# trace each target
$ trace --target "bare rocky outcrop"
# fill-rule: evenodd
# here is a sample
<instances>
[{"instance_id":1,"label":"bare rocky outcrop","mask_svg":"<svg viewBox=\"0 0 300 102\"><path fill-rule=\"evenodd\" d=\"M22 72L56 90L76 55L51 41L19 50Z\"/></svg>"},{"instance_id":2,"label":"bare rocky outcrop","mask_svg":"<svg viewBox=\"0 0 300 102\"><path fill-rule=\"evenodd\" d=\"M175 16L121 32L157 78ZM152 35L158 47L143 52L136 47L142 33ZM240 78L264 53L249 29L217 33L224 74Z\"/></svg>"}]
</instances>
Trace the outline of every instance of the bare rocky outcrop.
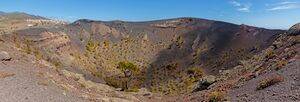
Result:
<instances>
[{"instance_id":1,"label":"bare rocky outcrop","mask_svg":"<svg viewBox=\"0 0 300 102\"><path fill-rule=\"evenodd\" d=\"M288 31L287 33L289 33L287 34L293 36L300 35L300 23L293 25Z\"/></svg>"},{"instance_id":2,"label":"bare rocky outcrop","mask_svg":"<svg viewBox=\"0 0 300 102\"><path fill-rule=\"evenodd\" d=\"M216 82L216 76L211 75L207 75L209 76L206 76L200 79L200 80L194 89L193 92L195 92L207 89L209 86Z\"/></svg>"},{"instance_id":3,"label":"bare rocky outcrop","mask_svg":"<svg viewBox=\"0 0 300 102\"><path fill-rule=\"evenodd\" d=\"M12 59L8 52L4 51L1 51L0 54L0 60L3 61L10 61Z\"/></svg>"}]
</instances>

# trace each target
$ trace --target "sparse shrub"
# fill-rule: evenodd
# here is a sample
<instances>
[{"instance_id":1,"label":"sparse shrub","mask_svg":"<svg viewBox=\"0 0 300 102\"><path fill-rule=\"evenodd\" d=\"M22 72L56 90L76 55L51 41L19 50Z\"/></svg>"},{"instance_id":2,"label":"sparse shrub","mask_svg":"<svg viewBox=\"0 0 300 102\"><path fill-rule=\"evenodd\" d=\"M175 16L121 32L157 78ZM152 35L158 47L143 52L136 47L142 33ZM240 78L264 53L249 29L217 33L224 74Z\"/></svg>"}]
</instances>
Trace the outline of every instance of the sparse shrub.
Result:
<instances>
[{"instance_id":1,"label":"sparse shrub","mask_svg":"<svg viewBox=\"0 0 300 102\"><path fill-rule=\"evenodd\" d=\"M90 52L95 52L97 49L99 45L99 43L89 40L86 46L86 50Z\"/></svg>"},{"instance_id":2,"label":"sparse shrub","mask_svg":"<svg viewBox=\"0 0 300 102\"><path fill-rule=\"evenodd\" d=\"M169 70L173 70L177 69L178 64L177 63L175 64L169 64L164 67Z\"/></svg>"},{"instance_id":3,"label":"sparse shrub","mask_svg":"<svg viewBox=\"0 0 300 102\"><path fill-rule=\"evenodd\" d=\"M79 37L80 41L82 42L84 40L83 37L83 29L82 29L80 34Z\"/></svg>"},{"instance_id":4,"label":"sparse shrub","mask_svg":"<svg viewBox=\"0 0 300 102\"><path fill-rule=\"evenodd\" d=\"M276 75L278 76L274 76L267 79L265 79L259 82L256 89L259 90L261 90L273 85L274 85L285 80L284 79L282 76Z\"/></svg>"},{"instance_id":5,"label":"sparse shrub","mask_svg":"<svg viewBox=\"0 0 300 102\"><path fill-rule=\"evenodd\" d=\"M109 45L109 41L106 40L103 42L105 47L108 47Z\"/></svg>"},{"instance_id":6,"label":"sparse shrub","mask_svg":"<svg viewBox=\"0 0 300 102\"><path fill-rule=\"evenodd\" d=\"M128 87L130 88L123 90L126 92L138 92L140 88L141 87L137 87L135 86L133 87Z\"/></svg>"},{"instance_id":7,"label":"sparse shrub","mask_svg":"<svg viewBox=\"0 0 300 102\"><path fill-rule=\"evenodd\" d=\"M44 57L42 53L41 54L38 48L33 48L32 51L34 55L37 59L42 59Z\"/></svg>"},{"instance_id":8,"label":"sparse shrub","mask_svg":"<svg viewBox=\"0 0 300 102\"><path fill-rule=\"evenodd\" d=\"M275 68L277 70L279 70L285 66L288 62L285 60L281 60L277 62Z\"/></svg>"},{"instance_id":9,"label":"sparse shrub","mask_svg":"<svg viewBox=\"0 0 300 102\"><path fill-rule=\"evenodd\" d=\"M300 36L296 36L298 37L294 37L290 40L292 40L292 45L295 45L300 43Z\"/></svg>"},{"instance_id":10,"label":"sparse shrub","mask_svg":"<svg viewBox=\"0 0 300 102\"><path fill-rule=\"evenodd\" d=\"M195 67L188 69L187 73L189 73L187 74L191 76L190 77L197 79L202 77L204 74L203 70L200 68Z\"/></svg>"},{"instance_id":11,"label":"sparse shrub","mask_svg":"<svg viewBox=\"0 0 300 102\"><path fill-rule=\"evenodd\" d=\"M118 76L111 76L113 77L108 77L104 78L104 79L107 84L116 88L121 88L125 90L129 88L127 86L128 80L129 79L124 77Z\"/></svg>"},{"instance_id":12,"label":"sparse shrub","mask_svg":"<svg viewBox=\"0 0 300 102\"><path fill-rule=\"evenodd\" d=\"M111 76L113 77L108 77L104 78L104 79L107 84L116 88L121 88L124 90L122 91L129 92L138 92L140 88L140 86L129 85L130 79L128 77L118 76Z\"/></svg>"},{"instance_id":13,"label":"sparse shrub","mask_svg":"<svg viewBox=\"0 0 300 102\"><path fill-rule=\"evenodd\" d=\"M21 45L19 41L15 41L15 45L18 49L19 47L20 49Z\"/></svg>"},{"instance_id":14,"label":"sparse shrub","mask_svg":"<svg viewBox=\"0 0 300 102\"><path fill-rule=\"evenodd\" d=\"M129 71L135 74L136 74L140 71L138 67L134 64L130 62L124 61L120 62L119 61L117 68L121 70L125 73L127 72L125 71Z\"/></svg>"},{"instance_id":15,"label":"sparse shrub","mask_svg":"<svg viewBox=\"0 0 300 102\"><path fill-rule=\"evenodd\" d=\"M153 71L151 71L153 74L153 76L151 76L150 82L149 86L150 90L150 91L167 95L171 96L176 95L188 93L192 91L194 91L193 90L195 86L198 82L204 75L205 74L201 67L192 67L186 70L178 65L178 63L174 62L176 63L167 64L163 66L159 67L155 66L156 65L151 65Z\"/></svg>"},{"instance_id":16,"label":"sparse shrub","mask_svg":"<svg viewBox=\"0 0 300 102\"><path fill-rule=\"evenodd\" d=\"M30 45L34 44L33 43L33 41L31 40L26 39L24 43L29 46Z\"/></svg>"},{"instance_id":17,"label":"sparse shrub","mask_svg":"<svg viewBox=\"0 0 300 102\"><path fill-rule=\"evenodd\" d=\"M73 52L75 53L71 53L69 54L75 58L75 59L80 60L81 58L81 54L77 52Z\"/></svg>"},{"instance_id":18,"label":"sparse shrub","mask_svg":"<svg viewBox=\"0 0 300 102\"><path fill-rule=\"evenodd\" d=\"M35 52L34 54L37 59L42 59L43 58L43 54L42 54L39 52Z\"/></svg>"},{"instance_id":19,"label":"sparse shrub","mask_svg":"<svg viewBox=\"0 0 300 102\"><path fill-rule=\"evenodd\" d=\"M33 41L32 40L28 40L26 39L24 43L26 46L26 48L24 49L27 54L31 54L33 51L33 49L29 46L32 45ZM20 47L20 44L19 44L17 45L16 46L16 47Z\"/></svg>"},{"instance_id":20,"label":"sparse shrub","mask_svg":"<svg viewBox=\"0 0 300 102\"><path fill-rule=\"evenodd\" d=\"M266 52L266 56L264 56L268 59L271 59L277 56L274 51L273 49L267 49Z\"/></svg>"},{"instance_id":21,"label":"sparse shrub","mask_svg":"<svg viewBox=\"0 0 300 102\"><path fill-rule=\"evenodd\" d=\"M119 62L117 68L121 70L124 74L126 76L110 77L105 78L105 80L107 83L107 84L117 88L122 88L124 91L129 92L137 92L139 88L140 90L141 85L138 83L143 82L139 77L142 77L138 75L140 75L140 69L134 64L130 62L126 61L121 61L123 62ZM132 76L134 76L135 79L134 80Z\"/></svg>"},{"instance_id":22,"label":"sparse shrub","mask_svg":"<svg viewBox=\"0 0 300 102\"><path fill-rule=\"evenodd\" d=\"M225 94L221 92L216 91L214 92L209 93L208 97L208 101L211 102L219 102L224 100L225 98Z\"/></svg>"},{"instance_id":23,"label":"sparse shrub","mask_svg":"<svg viewBox=\"0 0 300 102\"><path fill-rule=\"evenodd\" d=\"M32 49L28 46L24 49L27 54L31 54L32 53Z\"/></svg>"},{"instance_id":24,"label":"sparse shrub","mask_svg":"<svg viewBox=\"0 0 300 102\"><path fill-rule=\"evenodd\" d=\"M53 60L53 62L52 62L56 68L56 71L59 72L61 71L62 67L62 63L61 62L57 60Z\"/></svg>"},{"instance_id":25,"label":"sparse shrub","mask_svg":"<svg viewBox=\"0 0 300 102\"><path fill-rule=\"evenodd\" d=\"M98 77L102 77L103 76L101 72L99 72L96 68L92 67L93 68L88 68L88 69L91 73L93 76Z\"/></svg>"}]
</instances>

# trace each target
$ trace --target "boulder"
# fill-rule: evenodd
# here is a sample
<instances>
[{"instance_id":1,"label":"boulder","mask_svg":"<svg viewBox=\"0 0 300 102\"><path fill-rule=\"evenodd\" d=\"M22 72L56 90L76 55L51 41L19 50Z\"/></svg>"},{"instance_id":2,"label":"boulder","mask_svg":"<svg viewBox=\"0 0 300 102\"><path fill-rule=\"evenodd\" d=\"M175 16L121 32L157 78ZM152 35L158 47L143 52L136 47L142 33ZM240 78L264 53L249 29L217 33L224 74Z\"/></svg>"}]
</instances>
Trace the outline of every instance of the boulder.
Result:
<instances>
[{"instance_id":1,"label":"boulder","mask_svg":"<svg viewBox=\"0 0 300 102\"><path fill-rule=\"evenodd\" d=\"M10 61L12 59L8 52L4 51L1 51L0 54L0 60L3 61Z\"/></svg>"},{"instance_id":2,"label":"boulder","mask_svg":"<svg viewBox=\"0 0 300 102\"><path fill-rule=\"evenodd\" d=\"M209 76L206 76L200 79L199 84L198 82L198 86L197 84L193 91L194 92L195 92L207 89L209 86L216 82L216 76L211 75L207 75Z\"/></svg>"},{"instance_id":3,"label":"boulder","mask_svg":"<svg viewBox=\"0 0 300 102\"><path fill-rule=\"evenodd\" d=\"M289 29L287 33L287 34L291 36L295 36L300 35L300 23L299 23L297 24L296 24Z\"/></svg>"}]
</instances>

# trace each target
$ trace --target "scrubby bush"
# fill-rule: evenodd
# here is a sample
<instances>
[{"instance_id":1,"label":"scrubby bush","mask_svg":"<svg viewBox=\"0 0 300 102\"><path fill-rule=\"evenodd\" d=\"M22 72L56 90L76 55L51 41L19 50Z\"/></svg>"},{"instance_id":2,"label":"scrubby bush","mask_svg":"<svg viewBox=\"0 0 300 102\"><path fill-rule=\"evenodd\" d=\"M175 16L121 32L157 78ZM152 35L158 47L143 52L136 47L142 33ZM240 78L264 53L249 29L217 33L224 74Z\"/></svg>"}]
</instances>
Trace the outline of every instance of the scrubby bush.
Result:
<instances>
[{"instance_id":1,"label":"scrubby bush","mask_svg":"<svg viewBox=\"0 0 300 102\"><path fill-rule=\"evenodd\" d=\"M187 73L189 73L187 74L191 76L190 77L197 79L201 78L202 76L203 78L204 73L202 69L203 68L193 67L189 69L188 69Z\"/></svg>"},{"instance_id":2,"label":"scrubby bush","mask_svg":"<svg viewBox=\"0 0 300 102\"><path fill-rule=\"evenodd\" d=\"M125 76L123 76L107 77L103 80L105 80L107 84L117 88L122 88L124 91L129 92L136 92L141 88L141 84L139 83L143 82L143 80L139 78L142 77L138 75L140 75L140 69L134 64L130 62L126 61L123 61L118 63L117 69L119 69L123 72ZM132 77L133 76L135 77Z\"/></svg>"},{"instance_id":3,"label":"scrubby bush","mask_svg":"<svg viewBox=\"0 0 300 102\"><path fill-rule=\"evenodd\" d=\"M38 52L34 52L34 56L38 59L43 59L44 55L43 57L43 54L37 51Z\"/></svg>"},{"instance_id":4,"label":"scrubby bush","mask_svg":"<svg viewBox=\"0 0 300 102\"><path fill-rule=\"evenodd\" d=\"M123 90L126 92L138 92L140 88L140 87L135 86L133 87L128 87L128 89Z\"/></svg>"},{"instance_id":5,"label":"scrubby bush","mask_svg":"<svg viewBox=\"0 0 300 102\"><path fill-rule=\"evenodd\" d=\"M169 64L164 67L169 70L173 70L177 69L178 64Z\"/></svg>"},{"instance_id":6,"label":"scrubby bush","mask_svg":"<svg viewBox=\"0 0 300 102\"><path fill-rule=\"evenodd\" d=\"M281 60L277 62L275 68L277 70L279 70L285 66L288 62L284 60Z\"/></svg>"},{"instance_id":7,"label":"scrubby bush","mask_svg":"<svg viewBox=\"0 0 300 102\"><path fill-rule=\"evenodd\" d=\"M94 41L90 40L89 40L86 46L86 50L90 52L95 52L97 49L99 45L100 44Z\"/></svg>"},{"instance_id":8,"label":"scrubby bush","mask_svg":"<svg viewBox=\"0 0 300 102\"><path fill-rule=\"evenodd\" d=\"M211 102L219 102L224 100L225 98L225 94L221 92L216 91L214 92L209 93L208 97L208 101Z\"/></svg>"},{"instance_id":9,"label":"scrubby bush","mask_svg":"<svg viewBox=\"0 0 300 102\"><path fill-rule=\"evenodd\" d=\"M261 90L273 85L274 85L285 80L284 79L282 76L276 75L278 76L274 76L263 80L259 82L256 89L259 90Z\"/></svg>"},{"instance_id":10,"label":"scrubby bush","mask_svg":"<svg viewBox=\"0 0 300 102\"><path fill-rule=\"evenodd\" d=\"M107 84L116 88L121 88L125 90L126 89L128 89L127 84L128 82L128 78L123 77L119 76L114 76L112 77L108 77L104 78L104 79Z\"/></svg>"},{"instance_id":11,"label":"scrubby bush","mask_svg":"<svg viewBox=\"0 0 300 102\"><path fill-rule=\"evenodd\" d=\"M109 45L109 41L105 40L103 43L105 47L108 47Z\"/></svg>"},{"instance_id":12,"label":"scrubby bush","mask_svg":"<svg viewBox=\"0 0 300 102\"><path fill-rule=\"evenodd\" d=\"M127 72L125 71L130 71L131 73L136 74L140 71L138 67L134 64L130 62L124 61L120 62L119 61L117 68L121 70L125 73Z\"/></svg>"},{"instance_id":13,"label":"scrubby bush","mask_svg":"<svg viewBox=\"0 0 300 102\"><path fill-rule=\"evenodd\" d=\"M27 54L32 54L33 50L30 46L34 43L33 42L32 40L28 40L26 39L24 43L26 46L24 50ZM16 44L16 47L20 47L19 43L17 46Z\"/></svg>"},{"instance_id":14,"label":"scrubby bush","mask_svg":"<svg viewBox=\"0 0 300 102\"><path fill-rule=\"evenodd\" d=\"M31 54L32 53L32 49L28 46L24 49L27 54Z\"/></svg>"},{"instance_id":15,"label":"scrubby bush","mask_svg":"<svg viewBox=\"0 0 300 102\"><path fill-rule=\"evenodd\" d=\"M18 49L19 47L20 49L21 45L19 41L15 41L15 45Z\"/></svg>"},{"instance_id":16,"label":"scrubby bush","mask_svg":"<svg viewBox=\"0 0 300 102\"><path fill-rule=\"evenodd\" d=\"M266 54L265 58L270 59L271 59L277 56L274 51L273 49L267 49L265 53L266 53Z\"/></svg>"},{"instance_id":17,"label":"scrubby bush","mask_svg":"<svg viewBox=\"0 0 300 102\"><path fill-rule=\"evenodd\" d=\"M296 36L298 37L294 37L290 40L292 40L292 45L295 45L300 43L300 36Z\"/></svg>"},{"instance_id":18,"label":"scrubby bush","mask_svg":"<svg viewBox=\"0 0 300 102\"><path fill-rule=\"evenodd\" d=\"M163 94L166 95L172 96L174 95L185 94L191 92L200 79L204 76L204 71L199 67L192 67L188 69L181 68L177 63L171 63L160 67L151 66L154 67L152 72L155 74L148 80L150 80L150 84L149 85L150 91Z\"/></svg>"}]
</instances>

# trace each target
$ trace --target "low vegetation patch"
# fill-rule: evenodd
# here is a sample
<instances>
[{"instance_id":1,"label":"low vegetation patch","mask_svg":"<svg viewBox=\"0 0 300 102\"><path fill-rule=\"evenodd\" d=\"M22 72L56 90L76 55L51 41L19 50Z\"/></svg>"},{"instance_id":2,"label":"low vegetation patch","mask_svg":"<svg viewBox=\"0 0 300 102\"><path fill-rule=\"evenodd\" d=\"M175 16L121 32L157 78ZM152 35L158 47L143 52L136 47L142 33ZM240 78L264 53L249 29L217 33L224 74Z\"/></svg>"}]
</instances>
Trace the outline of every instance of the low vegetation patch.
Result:
<instances>
[{"instance_id":1,"label":"low vegetation patch","mask_svg":"<svg viewBox=\"0 0 300 102\"><path fill-rule=\"evenodd\" d=\"M198 82L205 74L202 68L200 67L193 67L186 69L182 68L181 66L176 63L172 63L159 67L155 68L154 67L152 72L153 76L151 76L150 82L149 87L150 91L167 95L172 96L181 94L185 94L191 92L194 88L197 83L198 85Z\"/></svg>"},{"instance_id":2,"label":"low vegetation patch","mask_svg":"<svg viewBox=\"0 0 300 102\"><path fill-rule=\"evenodd\" d=\"M34 56L38 59L43 59L44 55L40 52L38 48L34 48L33 51Z\"/></svg>"},{"instance_id":3,"label":"low vegetation patch","mask_svg":"<svg viewBox=\"0 0 300 102\"><path fill-rule=\"evenodd\" d=\"M270 59L271 59L277 56L274 51L273 49L267 49L265 53L266 54L265 58Z\"/></svg>"},{"instance_id":4,"label":"low vegetation patch","mask_svg":"<svg viewBox=\"0 0 300 102\"><path fill-rule=\"evenodd\" d=\"M0 72L0 78L5 78L14 76L16 74L9 72Z\"/></svg>"},{"instance_id":5,"label":"low vegetation patch","mask_svg":"<svg viewBox=\"0 0 300 102\"><path fill-rule=\"evenodd\" d=\"M290 40L292 40L292 44L295 45L300 43L300 36L296 36L298 37L294 37Z\"/></svg>"},{"instance_id":6,"label":"low vegetation patch","mask_svg":"<svg viewBox=\"0 0 300 102\"><path fill-rule=\"evenodd\" d=\"M99 43L94 41L89 40L86 46L86 50L90 52L96 52L97 48L99 47Z\"/></svg>"},{"instance_id":7,"label":"low vegetation patch","mask_svg":"<svg viewBox=\"0 0 300 102\"><path fill-rule=\"evenodd\" d=\"M274 76L263 80L259 82L256 89L259 90L261 90L273 85L274 85L285 80L284 79L282 76L276 75L278 76Z\"/></svg>"},{"instance_id":8,"label":"low vegetation patch","mask_svg":"<svg viewBox=\"0 0 300 102\"><path fill-rule=\"evenodd\" d=\"M166 67L165 68L169 70L176 70L176 69L178 66L177 62L176 64L170 64L166 65Z\"/></svg>"},{"instance_id":9,"label":"low vegetation patch","mask_svg":"<svg viewBox=\"0 0 300 102\"><path fill-rule=\"evenodd\" d=\"M203 68L193 67L189 69L188 69L187 73L190 77L191 78L196 81L197 81L202 77L204 76L204 71L201 69Z\"/></svg>"},{"instance_id":10,"label":"low vegetation patch","mask_svg":"<svg viewBox=\"0 0 300 102\"><path fill-rule=\"evenodd\" d=\"M275 68L276 66L275 70L279 70L283 68L288 62L285 60L281 60L277 62Z\"/></svg>"},{"instance_id":11,"label":"low vegetation patch","mask_svg":"<svg viewBox=\"0 0 300 102\"><path fill-rule=\"evenodd\" d=\"M225 98L225 94L221 92L216 91L214 92L209 93L208 97L208 101L211 102L219 102L224 100Z\"/></svg>"},{"instance_id":12,"label":"low vegetation patch","mask_svg":"<svg viewBox=\"0 0 300 102\"><path fill-rule=\"evenodd\" d=\"M104 79L108 85L112 86L116 88L122 88L123 91L130 92L136 92L141 88L143 80L142 77L140 69L134 64L132 62L124 61L123 61L118 63L117 69L120 69L124 74L124 76L116 76L108 77L104 78Z\"/></svg>"},{"instance_id":13,"label":"low vegetation patch","mask_svg":"<svg viewBox=\"0 0 300 102\"><path fill-rule=\"evenodd\" d=\"M130 62L126 61L121 61L123 62L119 62L117 68L123 71L126 76L127 72L130 73L136 74L140 71L138 67L134 64Z\"/></svg>"},{"instance_id":14,"label":"low vegetation patch","mask_svg":"<svg viewBox=\"0 0 300 102\"><path fill-rule=\"evenodd\" d=\"M123 90L128 89L127 85L128 81L128 78L123 77L119 76L111 76L113 77L108 77L104 78L104 79L107 84L116 88L122 88Z\"/></svg>"}]
</instances>

